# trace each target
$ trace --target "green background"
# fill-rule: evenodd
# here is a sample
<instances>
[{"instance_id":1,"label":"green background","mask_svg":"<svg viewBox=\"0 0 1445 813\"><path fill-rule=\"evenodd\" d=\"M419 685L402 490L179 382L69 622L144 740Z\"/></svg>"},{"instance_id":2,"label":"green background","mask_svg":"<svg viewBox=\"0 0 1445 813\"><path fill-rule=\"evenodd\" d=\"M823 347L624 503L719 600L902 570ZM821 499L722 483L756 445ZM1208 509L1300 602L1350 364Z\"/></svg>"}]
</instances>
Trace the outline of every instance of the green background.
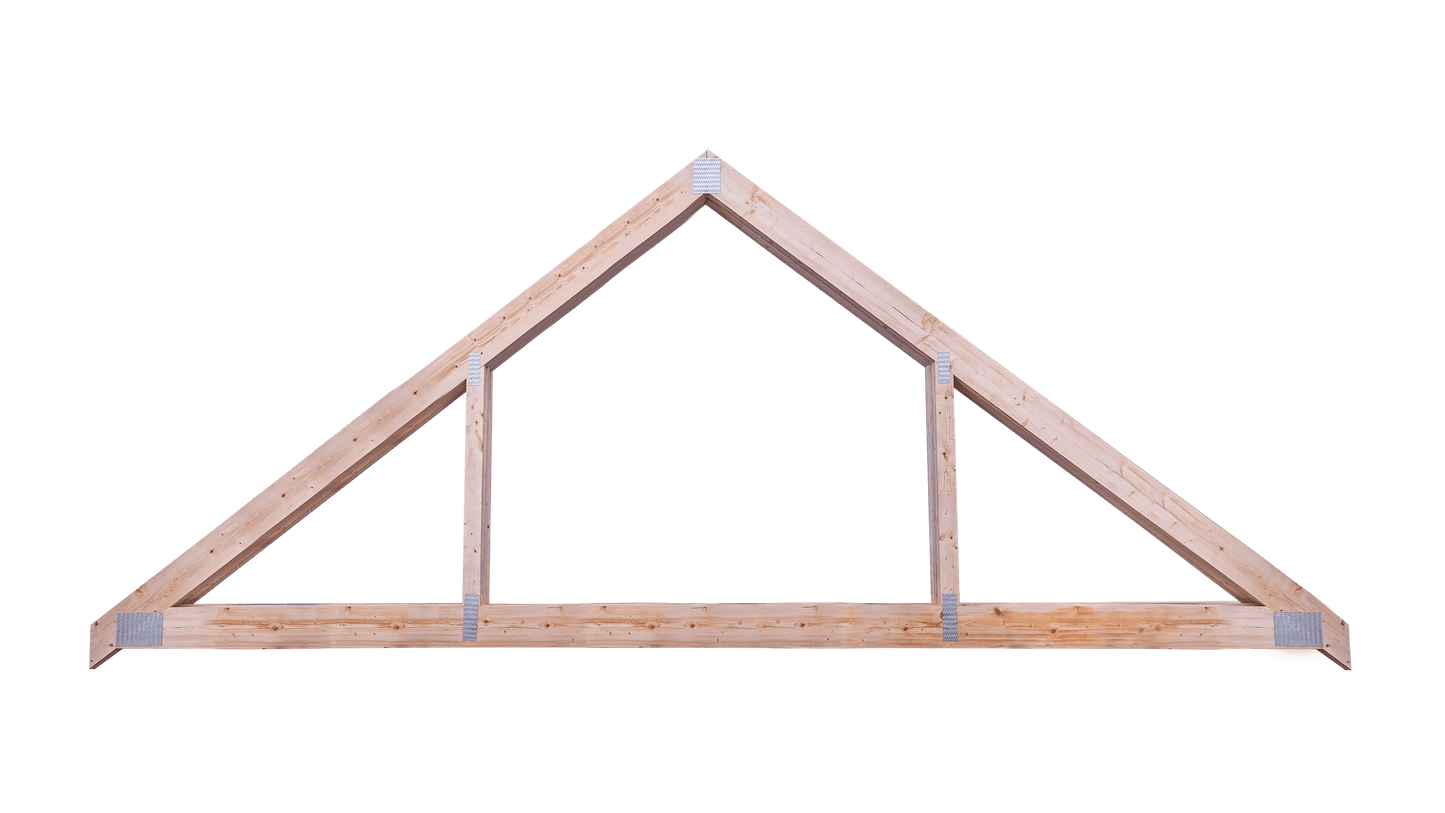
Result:
<instances>
[{"instance_id":1,"label":"green background","mask_svg":"<svg viewBox=\"0 0 1445 813\"><path fill-rule=\"evenodd\" d=\"M221 12L173 3L0 12L6 453L7 789L24 807L105 804L245 809L272 804L527 807L1091 807L1351 806L1413 803L1438 752L1439 703L1425 600L1438 573L1438 276L1441 266L1440 17L1425 6L1238 3L1191 11L1127 4L795 12L735 4L594 10L264 4ZM1282 669L1250 653L713 653L706 651L442 651L124 654L93 674L85 668L85 625L336 430L707 146L716 151L1351 619L1358 671ZM920 599L927 594L920 368L716 217L705 211L497 373L496 599ZM966 401L958 412L965 599L1199 598L1223 593ZM212 601L457 601L461 410L454 406L211 596Z\"/></svg>"}]
</instances>

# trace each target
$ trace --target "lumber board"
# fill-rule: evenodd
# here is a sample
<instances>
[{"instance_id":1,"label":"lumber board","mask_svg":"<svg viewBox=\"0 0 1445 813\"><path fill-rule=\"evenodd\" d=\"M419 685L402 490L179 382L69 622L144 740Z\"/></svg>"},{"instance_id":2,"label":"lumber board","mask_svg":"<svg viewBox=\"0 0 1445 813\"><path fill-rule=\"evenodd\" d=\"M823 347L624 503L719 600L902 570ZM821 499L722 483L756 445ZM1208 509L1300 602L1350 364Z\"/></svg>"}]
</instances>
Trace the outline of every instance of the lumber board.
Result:
<instances>
[{"instance_id":1,"label":"lumber board","mask_svg":"<svg viewBox=\"0 0 1445 813\"><path fill-rule=\"evenodd\" d=\"M1266 607L1241 604L1154 604L1112 603L1104 604L969 603L959 605L958 641L944 644L949 647L982 648L1162 648L1177 649L1274 648L1273 611Z\"/></svg>"},{"instance_id":2,"label":"lumber board","mask_svg":"<svg viewBox=\"0 0 1445 813\"><path fill-rule=\"evenodd\" d=\"M1095 492L1239 600L1283 612L1321 612L1325 646L1319 650L1344 669L1351 669L1349 625L1324 603L1228 531L1203 514L1051 402L940 322L935 328L940 340L952 348L955 385L962 394Z\"/></svg>"},{"instance_id":3,"label":"lumber board","mask_svg":"<svg viewBox=\"0 0 1445 813\"><path fill-rule=\"evenodd\" d=\"M953 386L950 380L939 383L939 364L936 360L924 368L928 470L931 584L931 598L934 603L941 603L943 594L959 595L960 574L959 569L957 488Z\"/></svg>"},{"instance_id":4,"label":"lumber board","mask_svg":"<svg viewBox=\"0 0 1445 813\"><path fill-rule=\"evenodd\" d=\"M975 648L1273 648L1272 614L1267 608L1238 604L959 604L959 641L943 642L940 607L930 604L785 603L780 604L493 604L480 607L477 641L462 641L462 604L183 605L164 610L163 648L223 648L228 649L374 647L622 647L909 648L948 647Z\"/></svg>"},{"instance_id":5,"label":"lumber board","mask_svg":"<svg viewBox=\"0 0 1445 813\"><path fill-rule=\"evenodd\" d=\"M1344 668L1351 668L1348 625L1326 605L1246 545L1168 489L930 313L918 305L723 161L721 192L708 196L707 205L912 357L926 365L941 349L950 351L956 389L1124 513L1241 602L1256 604L1280 611L1322 613L1325 647L1319 650Z\"/></svg>"},{"instance_id":6,"label":"lumber board","mask_svg":"<svg viewBox=\"0 0 1445 813\"><path fill-rule=\"evenodd\" d=\"M703 207L703 196L692 193L690 163L551 271L398 388L394 389L216 528L94 622L90 631L90 666L94 669L115 653L115 615L121 612L153 612L199 599L462 394L465 388L467 355L480 352L484 365L496 368Z\"/></svg>"},{"instance_id":7,"label":"lumber board","mask_svg":"<svg viewBox=\"0 0 1445 813\"><path fill-rule=\"evenodd\" d=\"M493 372L489 366L482 364L480 384L467 384L465 417L463 556L463 594L477 594L481 604L489 603L490 567L492 423L492 402Z\"/></svg>"},{"instance_id":8,"label":"lumber board","mask_svg":"<svg viewBox=\"0 0 1445 813\"><path fill-rule=\"evenodd\" d=\"M939 533L939 517L937 449L935 434L935 389L932 375L936 369L936 365L924 365L925 386L926 476L928 495L929 561L930 569L930 601L941 604L941 575Z\"/></svg>"},{"instance_id":9,"label":"lumber board","mask_svg":"<svg viewBox=\"0 0 1445 813\"><path fill-rule=\"evenodd\" d=\"M689 165L495 315L366 412L91 625L90 664L93 669L113 655L117 612L164 612L164 647L491 646L710 646L853 647L871 646L1240 648L1273 646L1273 611L1321 612L1324 622L1324 654L1350 669L1348 625L1311 594L1176 495L723 162L721 193L693 195ZM934 381L938 353L951 353L952 380L928 391L932 604L758 604L482 605L477 642L461 642L462 605L196 605L196 601L466 391L469 425L480 414L481 435L468 441L466 540L486 527L491 372L706 204L924 366ZM959 641L942 642L940 594L958 591L956 480L952 412L955 389L1110 502L1239 600L1239 604L959 604ZM489 593L486 546L472 544L464 555L464 592ZM469 353L480 353L489 379L474 401L465 379Z\"/></svg>"}]
</instances>

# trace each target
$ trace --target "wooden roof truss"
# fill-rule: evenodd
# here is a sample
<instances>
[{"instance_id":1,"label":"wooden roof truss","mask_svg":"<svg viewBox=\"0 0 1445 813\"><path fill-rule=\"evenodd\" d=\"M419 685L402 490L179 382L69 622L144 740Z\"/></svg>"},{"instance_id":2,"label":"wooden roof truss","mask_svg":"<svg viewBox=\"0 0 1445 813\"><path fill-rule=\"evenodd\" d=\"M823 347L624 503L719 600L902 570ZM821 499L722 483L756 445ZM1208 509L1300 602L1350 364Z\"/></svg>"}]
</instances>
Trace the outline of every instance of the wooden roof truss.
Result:
<instances>
[{"instance_id":1,"label":"wooden roof truss","mask_svg":"<svg viewBox=\"0 0 1445 813\"><path fill-rule=\"evenodd\" d=\"M1350 668L1349 627L1322 602L733 169L709 152L673 176L535 284L359 417L91 625L89 665L97 667L124 648L276 648L521 646L838 647L1315 648L1346 669ZM491 604L489 598L491 408L492 374L496 368L706 205L885 337L924 368L927 412L931 601L913 604ZM1121 511L1229 593L1233 603L983 604L960 600L954 426L955 392L981 408ZM197 603L212 589L457 398L466 397L466 449L462 600L455 604L217 605Z\"/></svg>"}]
</instances>

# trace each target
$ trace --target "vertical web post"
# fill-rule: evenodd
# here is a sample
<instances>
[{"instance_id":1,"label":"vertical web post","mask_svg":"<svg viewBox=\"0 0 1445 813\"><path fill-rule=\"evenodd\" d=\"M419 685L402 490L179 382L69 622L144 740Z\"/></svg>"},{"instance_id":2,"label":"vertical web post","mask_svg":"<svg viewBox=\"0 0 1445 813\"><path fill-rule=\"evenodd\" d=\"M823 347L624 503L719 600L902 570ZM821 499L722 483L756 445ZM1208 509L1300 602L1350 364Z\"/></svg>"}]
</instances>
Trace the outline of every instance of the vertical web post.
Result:
<instances>
[{"instance_id":1,"label":"vertical web post","mask_svg":"<svg viewBox=\"0 0 1445 813\"><path fill-rule=\"evenodd\" d=\"M940 351L934 362L926 367L927 446L928 466L931 589L931 601L937 605L948 601L956 604L959 586L957 527L957 498L954 425L954 393L950 351Z\"/></svg>"},{"instance_id":2,"label":"vertical web post","mask_svg":"<svg viewBox=\"0 0 1445 813\"><path fill-rule=\"evenodd\" d=\"M482 364L479 353L468 356L468 381L466 390L465 435L463 590L464 603L489 604L490 536L490 494L492 438L491 426L492 412L492 370ZM467 640L475 640L475 626L469 630L473 636Z\"/></svg>"}]
</instances>

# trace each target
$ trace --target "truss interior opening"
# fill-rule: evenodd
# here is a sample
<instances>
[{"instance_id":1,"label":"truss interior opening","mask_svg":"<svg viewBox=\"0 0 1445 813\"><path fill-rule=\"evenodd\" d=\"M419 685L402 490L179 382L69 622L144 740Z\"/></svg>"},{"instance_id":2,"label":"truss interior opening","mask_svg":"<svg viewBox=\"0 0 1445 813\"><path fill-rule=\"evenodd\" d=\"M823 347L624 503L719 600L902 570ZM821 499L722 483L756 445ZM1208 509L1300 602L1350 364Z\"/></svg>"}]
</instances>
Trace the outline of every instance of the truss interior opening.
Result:
<instances>
[{"instance_id":1,"label":"truss interior opening","mask_svg":"<svg viewBox=\"0 0 1445 813\"><path fill-rule=\"evenodd\" d=\"M928 601L927 501L920 366L720 218L705 209L495 372L491 599L494 603L603 602Z\"/></svg>"}]
</instances>

